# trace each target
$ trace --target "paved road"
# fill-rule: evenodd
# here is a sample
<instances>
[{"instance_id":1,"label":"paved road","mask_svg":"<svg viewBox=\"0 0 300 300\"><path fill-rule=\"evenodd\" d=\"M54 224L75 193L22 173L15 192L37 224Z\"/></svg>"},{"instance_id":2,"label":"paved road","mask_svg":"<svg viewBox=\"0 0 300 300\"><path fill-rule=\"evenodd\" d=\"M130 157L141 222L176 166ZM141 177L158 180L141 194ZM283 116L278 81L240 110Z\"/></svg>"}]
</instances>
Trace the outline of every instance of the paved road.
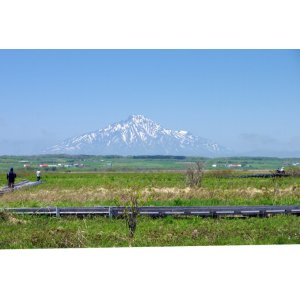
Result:
<instances>
[{"instance_id":1,"label":"paved road","mask_svg":"<svg viewBox=\"0 0 300 300\"><path fill-rule=\"evenodd\" d=\"M300 215L300 205L294 206L203 206L185 207L181 206L157 207L139 207L138 210L140 215L145 215L153 217L162 217L170 215L174 216L178 216L182 215L187 216L217 217L222 216L254 216L265 217L273 215L282 214ZM114 207L102 206L100 207L57 207L35 208L8 208L6 211L19 214L29 214L55 216L65 216L69 215L84 216L92 215L116 217L124 215L125 207Z\"/></svg>"}]
</instances>

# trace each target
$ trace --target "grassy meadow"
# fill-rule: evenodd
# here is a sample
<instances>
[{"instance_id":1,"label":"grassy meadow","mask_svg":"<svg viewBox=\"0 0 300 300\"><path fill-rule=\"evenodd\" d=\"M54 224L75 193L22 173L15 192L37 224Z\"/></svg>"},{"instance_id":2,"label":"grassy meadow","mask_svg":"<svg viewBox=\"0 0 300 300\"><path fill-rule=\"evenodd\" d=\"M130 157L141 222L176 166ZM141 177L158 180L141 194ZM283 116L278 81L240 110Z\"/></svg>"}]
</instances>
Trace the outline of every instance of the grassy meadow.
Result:
<instances>
[{"instance_id":1,"label":"grassy meadow","mask_svg":"<svg viewBox=\"0 0 300 300\"><path fill-rule=\"evenodd\" d=\"M250 170L206 169L200 187L187 187L185 170L173 170L169 167L164 170L147 169L143 171L134 169L126 172L120 169L99 171L77 168L70 170L62 169L42 170L42 184L36 187L26 188L0 195L0 208L15 207L77 206L126 205L132 193L138 194L138 205L155 206L165 206L248 205L298 205L300 201L300 176L276 178L238 178L241 174L254 173ZM68 217L16 216L0 212L0 248L29 248L94 247L153 246L225 245L276 244L300 244L300 218L293 216L276 216L268 218L234 218L168 217L161 219L155 219L139 216L136 233L132 239L129 235L125 219L111 219L103 217L74 218ZM17 172L17 182L25 179L35 181L35 170L18 167ZM6 182L5 172L0 173L0 186L4 186ZM159 163L159 159L155 159L154 165ZM1 164L12 165L12 161ZM179 158L180 164L184 159Z\"/></svg>"},{"instance_id":2,"label":"grassy meadow","mask_svg":"<svg viewBox=\"0 0 300 300\"><path fill-rule=\"evenodd\" d=\"M176 205L268 205L300 204L300 177L264 178L237 178L238 172L231 172L229 177L222 177L223 173L209 171L204 174L200 187L191 188L186 185L186 177L184 172L116 173L66 173L50 172L42 175L43 184L38 186L19 190L1 196L0 207L31 207L54 206L86 206L109 205L121 205L124 198L132 192L138 193L140 205L157 205L161 206ZM19 173L18 181L23 179L36 180L33 173ZM4 175L0 181L0 185L4 185L6 181Z\"/></svg>"},{"instance_id":3,"label":"grassy meadow","mask_svg":"<svg viewBox=\"0 0 300 300\"><path fill-rule=\"evenodd\" d=\"M90 217L82 219L74 217L66 217L62 218L35 216L14 216L3 213L0 216L0 249L63 248L108 247L180 246L211 245L262 245L285 244L300 244L300 218L295 216L276 216L269 218L220 218L216 219L193 217L170 217L154 219L143 217L139 218L136 232L133 238L129 236L125 221L121 219L111 219L103 217Z\"/></svg>"}]
</instances>

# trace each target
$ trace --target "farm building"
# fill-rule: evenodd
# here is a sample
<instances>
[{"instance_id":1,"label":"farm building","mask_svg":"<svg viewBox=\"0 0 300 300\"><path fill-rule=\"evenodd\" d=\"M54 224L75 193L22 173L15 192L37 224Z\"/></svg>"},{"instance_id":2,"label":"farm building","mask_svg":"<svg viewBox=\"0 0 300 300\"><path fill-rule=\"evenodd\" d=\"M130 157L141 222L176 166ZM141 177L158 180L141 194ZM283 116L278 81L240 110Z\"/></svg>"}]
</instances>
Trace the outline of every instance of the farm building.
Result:
<instances>
[{"instance_id":1,"label":"farm building","mask_svg":"<svg viewBox=\"0 0 300 300\"><path fill-rule=\"evenodd\" d=\"M228 164L227 167L230 168L239 168L243 166L240 164Z\"/></svg>"}]
</instances>

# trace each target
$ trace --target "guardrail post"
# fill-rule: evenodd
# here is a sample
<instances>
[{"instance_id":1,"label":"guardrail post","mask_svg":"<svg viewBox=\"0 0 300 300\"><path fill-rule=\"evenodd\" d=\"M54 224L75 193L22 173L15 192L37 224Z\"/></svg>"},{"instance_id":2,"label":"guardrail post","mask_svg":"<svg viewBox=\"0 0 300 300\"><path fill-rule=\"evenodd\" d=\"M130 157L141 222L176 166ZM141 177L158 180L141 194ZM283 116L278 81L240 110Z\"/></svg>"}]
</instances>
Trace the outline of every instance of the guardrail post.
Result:
<instances>
[{"instance_id":1,"label":"guardrail post","mask_svg":"<svg viewBox=\"0 0 300 300\"><path fill-rule=\"evenodd\" d=\"M260 210L258 216L262 218L267 216L266 212L264 210Z\"/></svg>"},{"instance_id":2,"label":"guardrail post","mask_svg":"<svg viewBox=\"0 0 300 300\"><path fill-rule=\"evenodd\" d=\"M60 217L60 210L57 206L56 209L56 217Z\"/></svg>"},{"instance_id":3,"label":"guardrail post","mask_svg":"<svg viewBox=\"0 0 300 300\"><path fill-rule=\"evenodd\" d=\"M112 209L110 205L109 207L109 217L111 220L112 216Z\"/></svg>"}]
</instances>

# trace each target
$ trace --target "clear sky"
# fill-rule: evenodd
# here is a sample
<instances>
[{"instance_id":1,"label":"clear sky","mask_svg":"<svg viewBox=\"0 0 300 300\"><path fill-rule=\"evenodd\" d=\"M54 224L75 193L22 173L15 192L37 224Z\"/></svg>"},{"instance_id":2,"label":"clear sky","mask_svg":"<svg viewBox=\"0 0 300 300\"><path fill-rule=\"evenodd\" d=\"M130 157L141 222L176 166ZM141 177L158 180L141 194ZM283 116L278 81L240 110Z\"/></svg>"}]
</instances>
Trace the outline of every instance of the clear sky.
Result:
<instances>
[{"instance_id":1,"label":"clear sky","mask_svg":"<svg viewBox=\"0 0 300 300\"><path fill-rule=\"evenodd\" d=\"M161 124L168 129L187 130L196 135L211 139L240 153L267 154L271 155L275 152L300 154L300 50L294 50L54 50L0 50L0 154L26 154L37 152L66 138L102 128L107 125L125 119L132 114L142 114Z\"/></svg>"}]
</instances>

